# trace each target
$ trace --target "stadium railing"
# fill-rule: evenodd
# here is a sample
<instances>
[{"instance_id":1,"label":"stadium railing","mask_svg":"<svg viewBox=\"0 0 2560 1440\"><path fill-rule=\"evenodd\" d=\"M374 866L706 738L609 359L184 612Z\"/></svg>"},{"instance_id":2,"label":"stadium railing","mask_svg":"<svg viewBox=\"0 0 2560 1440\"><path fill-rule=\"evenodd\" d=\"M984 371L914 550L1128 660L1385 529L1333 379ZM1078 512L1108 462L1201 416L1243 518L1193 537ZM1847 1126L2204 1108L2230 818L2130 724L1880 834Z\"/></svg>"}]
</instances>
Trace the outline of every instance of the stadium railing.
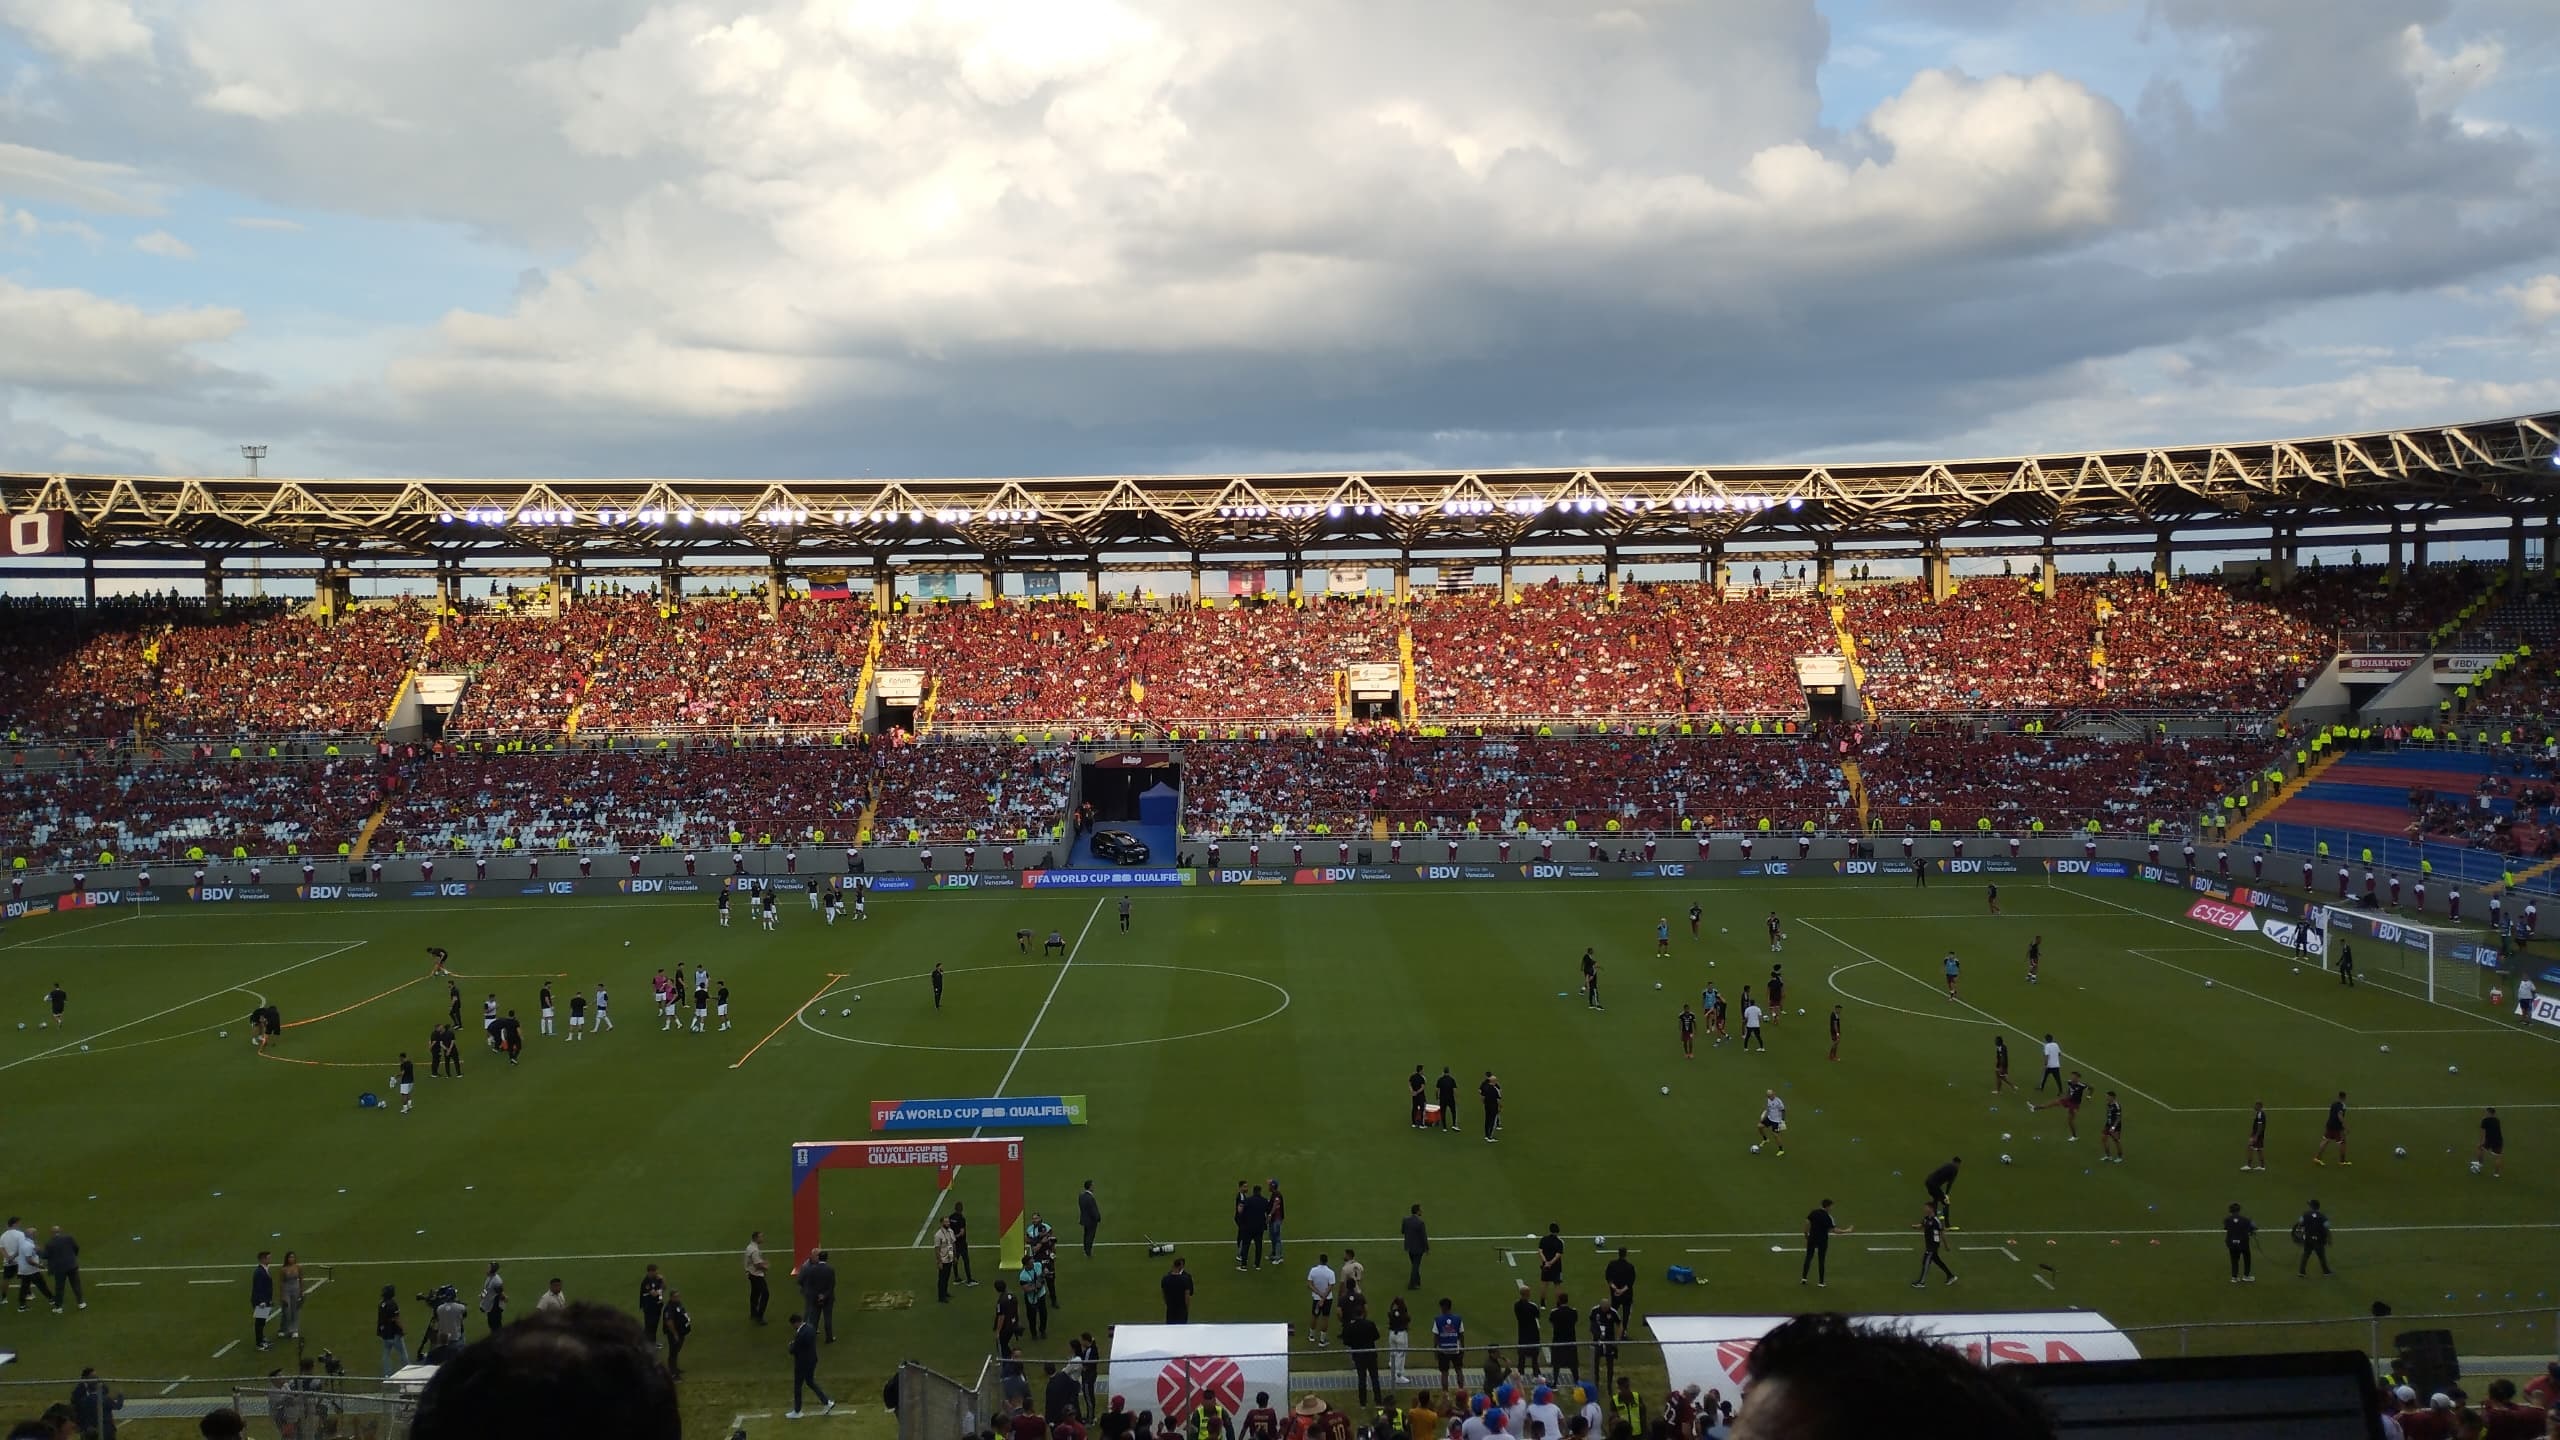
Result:
<instances>
[{"instance_id":1,"label":"stadium railing","mask_svg":"<svg viewBox=\"0 0 2560 1440\"><path fill-rule=\"evenodd\" d=\"M897 1372L898 1398L896 1419L898 1440L972 1440L992 1429L995 1416L1002 1403L1001 1391L988 1386L992 1360L981 1361L974 1382L964 1383L910 1359L901 1364Z\"/></svg>"}]
</instances>

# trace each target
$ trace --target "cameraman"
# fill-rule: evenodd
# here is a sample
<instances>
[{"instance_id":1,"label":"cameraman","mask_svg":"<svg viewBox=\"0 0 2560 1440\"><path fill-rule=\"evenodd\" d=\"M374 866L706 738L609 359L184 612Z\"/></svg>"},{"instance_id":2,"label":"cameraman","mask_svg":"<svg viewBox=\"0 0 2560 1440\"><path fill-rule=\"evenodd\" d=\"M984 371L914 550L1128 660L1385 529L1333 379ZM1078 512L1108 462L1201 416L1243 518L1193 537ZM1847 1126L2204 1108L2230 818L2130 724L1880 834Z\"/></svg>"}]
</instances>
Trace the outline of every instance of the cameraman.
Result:
<instances>
[{"instance_id":1,"label":"cameraman","mask_svg":"<svg viewBox=\"0 0 2560 1440\"><path fill-rule=\"evenodd\" d=\"M394 1286L386 1284L382 1288L377 1311L376 1333L381 1345L382 1376L387 1377L408 1363L405 1341L405 1332Z\"/></svg>"}]
</instances>

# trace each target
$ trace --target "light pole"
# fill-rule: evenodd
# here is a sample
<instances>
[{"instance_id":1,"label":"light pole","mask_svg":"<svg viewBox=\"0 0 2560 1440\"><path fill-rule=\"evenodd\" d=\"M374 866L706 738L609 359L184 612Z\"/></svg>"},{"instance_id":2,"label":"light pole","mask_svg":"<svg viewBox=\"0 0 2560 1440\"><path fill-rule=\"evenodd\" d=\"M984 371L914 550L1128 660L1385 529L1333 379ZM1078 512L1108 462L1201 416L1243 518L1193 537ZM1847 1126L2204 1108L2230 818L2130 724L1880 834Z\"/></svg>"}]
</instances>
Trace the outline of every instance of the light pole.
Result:
<instances>
[{"instance_id":1,"label":"light pole","mask_svg":"<svg viewBox=\"0 0 2560 1440\"><path fill-rule=\"evenodd\" d=\"M240 454L247 463L250 477L258 478L260 462L269 454L269 447L264 444L244 444L239 447ZM253 600L263 599L261 556L253 552L249 558L249 574Z\"/></svg>"}]
</instances>

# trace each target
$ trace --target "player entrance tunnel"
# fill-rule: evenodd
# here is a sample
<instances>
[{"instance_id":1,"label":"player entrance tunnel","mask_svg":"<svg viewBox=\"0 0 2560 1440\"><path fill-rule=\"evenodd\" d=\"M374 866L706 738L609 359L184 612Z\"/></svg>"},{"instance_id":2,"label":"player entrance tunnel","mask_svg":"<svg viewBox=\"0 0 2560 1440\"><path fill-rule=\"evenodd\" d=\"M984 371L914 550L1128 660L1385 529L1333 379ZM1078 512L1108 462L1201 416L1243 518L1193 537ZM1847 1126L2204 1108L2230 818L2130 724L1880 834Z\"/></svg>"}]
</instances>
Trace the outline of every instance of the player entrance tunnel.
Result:
<instances>
[{"instance_id":1,"label":"player entrance tunnel","mask_svg":"<svg viewBox=\"0 0 2560 1440\"><path fill-rule=\"evenodd\" d=\"M1080 764L1073 864L1110 867L1113 862L1095 856L1091 841L1096 830L1117 830L1136 836L1147 846L1150 865L1172 865L1175 860L1178 825L1180 775L1178 762L1167 752L1132 751L1090 755Z\"/></svg>"}]
</instances>

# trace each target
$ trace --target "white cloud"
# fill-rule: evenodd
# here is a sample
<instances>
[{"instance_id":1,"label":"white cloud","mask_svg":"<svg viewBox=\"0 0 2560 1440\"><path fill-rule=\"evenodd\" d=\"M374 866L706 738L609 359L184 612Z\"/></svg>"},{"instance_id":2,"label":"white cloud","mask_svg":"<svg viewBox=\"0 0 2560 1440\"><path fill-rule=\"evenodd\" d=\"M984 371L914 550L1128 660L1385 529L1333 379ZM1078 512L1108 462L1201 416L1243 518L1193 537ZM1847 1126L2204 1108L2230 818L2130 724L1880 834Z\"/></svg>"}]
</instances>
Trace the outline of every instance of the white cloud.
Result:
<instances>
[{"instance_id":1,"label":"white cloud","mask_svg":"<svg viewBox=\"0 0 2560 1440\"><path fill-rule=\"evenodd\" d=\"M130 0L0 0L0 23L20 31L42 50L79 64L150 57L153 32L136 15Z\"/></svg>"},{"instance_id":2,"label":"white cloud","mask_svg":"<svg viewBox=\"0 0 2560 1440\"><path fill-rule=\"evenodd\" d=\"M0 191L72 206L95 213L140 216L159 215L166 187L148 180L130 166L81 159L33 147L0 141Z\"/></svg>"},{"instance_id":3,"label":"white cloud","mask_svg":"<svg viewBox=\"0 0 2560 1440\"><path fill-rule=\"evenodd\" d=\"M202 347L232 338L245 326L245 316L228 308L184 307L152 311L76 289L33 289L0 277L0 334L11 336L11 343L0 347L0 384L81 389L154 386L199 382L221 377L222 372L196 354Z\"/></svg>"},{"instance_id":4,"label":"white cloud","mask_svg":"<svg viewBox=\"0 0 2560 1440\"><path fill-rule=\"evenodd\" d=\"M2560 319L2560 274L2544 273L2530 278L2517 285L2501 288L2499 296L2514 305L2528 325L2539 327Z\"/></svg>"},{"instance_id":5,"label":"white cloud","mask_svg":"<svg viewBox=\"0 0 2560 1440\"><path fill-rule=\"evenodd\" d=\"M2412 23L2401 32L2401 66L2414 88L2421 112L2430 115L2450 114L2464 99L2495 82L2506 58L2503 44L2494 39L2473 40L2448 53L2433 48L2422 26Z\"/></svg>"},{"instance_id":6,"label":"white cloud","mask_svg":"<svg viewBox=\"0 0 2560 1440\"><path fill-rule=\"evenodd\" d=\"M167 231L154 229L139 236L133 242L133 248L139 252L161 258L179 260L191 260L195 255L194 249L184 241Z\"/></svg>"},{"instance_id":7,"label":"white cloud","mask_svg":"<svg viewBox=\"0 0 2560 1440\"><path fill-rule=\"evenodd\" d=\"M232 217L229 223L238 228L261 231L293 233L303 231L305 227L300 223L285 217L250 215Z\"/></svg>"}]
</instances>

